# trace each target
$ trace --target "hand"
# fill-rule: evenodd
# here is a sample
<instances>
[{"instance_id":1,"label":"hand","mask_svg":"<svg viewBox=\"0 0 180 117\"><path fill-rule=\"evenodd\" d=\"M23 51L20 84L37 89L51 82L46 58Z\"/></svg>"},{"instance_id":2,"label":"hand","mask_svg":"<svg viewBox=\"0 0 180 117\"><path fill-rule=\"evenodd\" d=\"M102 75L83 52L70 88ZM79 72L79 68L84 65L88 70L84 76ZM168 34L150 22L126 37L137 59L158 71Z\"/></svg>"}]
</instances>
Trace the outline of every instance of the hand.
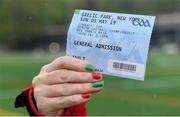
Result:
<instances>
[{"instance_id":1,"label":"hand","mask_svg":"<svg viewBox=\"0 0 180 117\"><path fill-rule=\"evenodd\" d=\"M103 89L104 82L99 80L102 80L102 74L94 72L95 68L87 62L67 56L62 57L58 58L51 63L47 65L43 66L39 74L34 78L33 79L32 83L34 90L34 98L35 98L38 110L42 115L54 115L54 116L62 114L65 108L66 108L77 105L83 103L85 103L90 100L91 96L91 94L99 91ZM98 81L100 82L95 82Z\"/></svg>"}]
</instances>

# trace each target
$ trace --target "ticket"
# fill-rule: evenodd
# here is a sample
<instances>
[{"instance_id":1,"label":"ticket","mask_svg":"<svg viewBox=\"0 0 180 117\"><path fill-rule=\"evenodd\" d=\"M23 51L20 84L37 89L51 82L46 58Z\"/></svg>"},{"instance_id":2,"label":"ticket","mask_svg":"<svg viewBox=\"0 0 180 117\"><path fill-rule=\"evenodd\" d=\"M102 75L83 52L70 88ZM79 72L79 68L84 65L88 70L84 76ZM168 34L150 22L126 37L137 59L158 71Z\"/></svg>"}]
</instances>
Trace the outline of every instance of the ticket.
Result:
<instances>
[{"instance_id":1,"label":"ticket","mask_svg":"<svg viewBox=\"0 0 180 117\"><path fill-rule=\"evenodd\" d=\"M82 10L76 9L73 16L68 32L67 36L67 40L66 55L72 56L80 59L88 61L96 67L96 71L105 74L112 76L116 76L126 78L138 80L144 80L146 67L147 58L151 36L155 20L155 16L138 15L132 14L116 13L96 11L86 10Z\"/></svg>"}]
</instances>

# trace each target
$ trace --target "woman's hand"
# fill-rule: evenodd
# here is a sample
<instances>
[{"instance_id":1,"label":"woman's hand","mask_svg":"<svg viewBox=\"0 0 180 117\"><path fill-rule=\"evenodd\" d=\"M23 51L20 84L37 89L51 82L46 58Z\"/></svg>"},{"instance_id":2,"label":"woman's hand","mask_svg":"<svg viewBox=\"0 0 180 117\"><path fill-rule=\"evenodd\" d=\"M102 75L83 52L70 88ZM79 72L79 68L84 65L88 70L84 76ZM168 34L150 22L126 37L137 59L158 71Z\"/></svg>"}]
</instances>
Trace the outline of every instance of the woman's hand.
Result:
<instances>
[{"instance_id":1,"label":"woman's hand","mask_svg":"<svg viewBox=\"0 0 180 117\"><path fill-rule=\"evenodd\" d=\"M88 102L86 101L90 100L91 94L99 91L102 90L104 83L102 80L102 75L99 73L92 72L96 69L95 68L87 62L67 56L65 56L57 59L51 63L47 65L43 66L38 76L35 77L32 82L34 90L34 95L39 112L43 115L61 115L65 108L66 108L83 103ZM95 82L98 81L100 82Z\"/></svg>"}]
</instances>

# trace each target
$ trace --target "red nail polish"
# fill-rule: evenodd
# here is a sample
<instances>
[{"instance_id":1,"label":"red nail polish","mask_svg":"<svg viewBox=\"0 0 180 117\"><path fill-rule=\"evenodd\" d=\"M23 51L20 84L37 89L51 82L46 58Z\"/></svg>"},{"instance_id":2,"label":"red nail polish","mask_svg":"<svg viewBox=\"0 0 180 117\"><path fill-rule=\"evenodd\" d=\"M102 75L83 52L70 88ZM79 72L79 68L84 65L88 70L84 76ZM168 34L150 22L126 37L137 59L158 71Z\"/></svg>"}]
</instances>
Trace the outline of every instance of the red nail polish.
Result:
<instances>
[{"instance_id":1,"label":"red nail polish","mask_svg":"<svg viewBox=\"0 0 180 117\"><path fill-rule=\"evenodd\" d=\"M82 94L82 97L85 99L89 99L91 96L91 94L89 93L86 93Z\"/></svg>"},{"instance_id":2,"label":"red nail polish","mask_svg":"<svg viewBox=\"0 0 180 117\"><path fill-rule=\"evenodd\" d=\"M92 75L93 78L97 80L101 79L102 75L103 74L99 73L93 72Z\"/></svg>"}]
</instances>

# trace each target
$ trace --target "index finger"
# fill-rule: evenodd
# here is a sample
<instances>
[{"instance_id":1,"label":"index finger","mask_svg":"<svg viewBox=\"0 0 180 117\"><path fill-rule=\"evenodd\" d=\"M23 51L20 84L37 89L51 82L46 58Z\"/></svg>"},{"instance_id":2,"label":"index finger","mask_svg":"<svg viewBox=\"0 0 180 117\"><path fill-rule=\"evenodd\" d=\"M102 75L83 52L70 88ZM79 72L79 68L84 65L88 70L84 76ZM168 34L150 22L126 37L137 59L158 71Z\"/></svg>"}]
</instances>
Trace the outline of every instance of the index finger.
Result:
<instances>
[{"instance_id":1,"label":"index finger","mask_svg":"<svg viewBox=\"0 0 180 117\"><path fill-rule=\"evenodd\" d=\"M43 66L40 73L47 72L51 72L55 70L64 69L72 70L77 71L85 72L86 71L91 71L89 72L95 71L95 67L86 61L85 61L78 59L75 58L70 56L62 56L64 57L60 57L56 59L51 63L47 65Z\"/></svg>"}]
</instances>

